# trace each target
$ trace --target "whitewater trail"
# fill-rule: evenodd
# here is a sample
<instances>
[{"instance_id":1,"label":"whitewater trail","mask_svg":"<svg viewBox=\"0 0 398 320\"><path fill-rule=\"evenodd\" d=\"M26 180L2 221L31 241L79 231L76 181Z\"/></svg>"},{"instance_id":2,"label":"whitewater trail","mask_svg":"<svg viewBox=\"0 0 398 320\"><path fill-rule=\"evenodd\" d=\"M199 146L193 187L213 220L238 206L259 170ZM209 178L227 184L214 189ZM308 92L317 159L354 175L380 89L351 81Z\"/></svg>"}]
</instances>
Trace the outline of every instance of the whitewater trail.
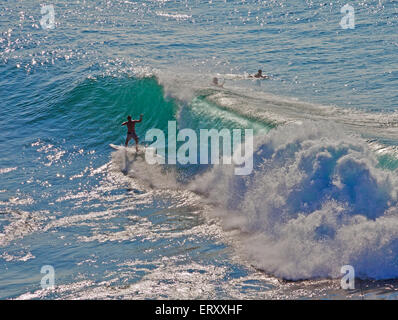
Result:
<instances>
[{"instance_id":1,"label":"whitewater trail","mask_svg":"<svg viewBox=\"0 0 398 320\"><path fill-rule=\"evenodd\" d=\"M367 139L386 140L390 142L394 141L398 135L398 111L382 112L375 112L331 105L323 105L301 101L295 98L279 96L259 90L241 87L239 82L230 81L222 88L210 86L211 74L176 73L169 70L155 70L154 75L164 91L166 97L171 97L185 104L190 104L195 97L202 96L208 102L249 119L263 122L268 125L274 126L294 122L299 122L307 120L320 121L327 121L343 125L346 131L356 134L360 134ZM231 74L213 74L225 78L231 78ZM245 74L236 74L234 78L245 77ZM395 148L389 148L390 152Z\"/></svg>"},{"instance_id":2,"label":"whitewater trail","mask_svg":"<svg viewBox=\"0 0 398 320\"><path fill-rule=\"evenodd\" d=\"M151 167L143 161L128 161L132 176L146 182L150 187L190 190L202 196L203 204L210 204L214 215L220 218L224 228L238 230L242 253L258 268L282 278L295 280L300 279L339 277L341 267L348 264L353 265L359 277L384 279L398 277L398 268L395 257L398 253L398 179L393 168L389 170L381 168L377 153L394 153L395 146L384 145L377 140L367 141L363 134L388 137L396 131L397 114L380 114L311 104L259 93L252 93L210 88L196 79L196 87L185 79L176 82L157 79L161 83L167 83L164 88L165 96L174 97L181 107L177 112L177 123L194 123L192 117L204 117L198 110L197 96L202 93L201 107L206 108L206 116L221 119L221 124L232 124L251 125L261 121L277 127L266 133L260 130L256 136L253 158L254 166L253 174L246 176L235 176L232 165L207 166L205 171L192 171L190 179L184 181L178 178L181 167ZM210 103L228 112L233 112L231 116L220 115ZM117 153L113 158L116 165L121 162ZM192 111L182 113L181 108Z\"/></svg>"},{"instance_id":3,"label":"whitewater trail","mask_svg":"<svg viewBox=\"0 0 398 320\"><path fill-rule=\"evenodd\" d=\"M339 277L341 266L348 264L353 265L359 277L382 279L398 276L398 269L395 258L398 253L398 211L397 207L398 181L395 172L380 169L377 159L367 143L360 137L347 134L341 126L328 123L317 123L308 120L301 124L291 123L272 130L266 135L257 135L255 141L253 174L246 176L234 176L233 166L213 166L203 174L196 175L189 184L176 181L177 170L166 174L160 168L154 169L144 162L133 163L134 172L149 172L144 179L151 184L167 188L188 189L202 196L204 203L211 203L214 215L219 217L226 229L238 229L243 254L257 267L282 278L295 280L312 278Z\"/></svg>"}]
</instances>

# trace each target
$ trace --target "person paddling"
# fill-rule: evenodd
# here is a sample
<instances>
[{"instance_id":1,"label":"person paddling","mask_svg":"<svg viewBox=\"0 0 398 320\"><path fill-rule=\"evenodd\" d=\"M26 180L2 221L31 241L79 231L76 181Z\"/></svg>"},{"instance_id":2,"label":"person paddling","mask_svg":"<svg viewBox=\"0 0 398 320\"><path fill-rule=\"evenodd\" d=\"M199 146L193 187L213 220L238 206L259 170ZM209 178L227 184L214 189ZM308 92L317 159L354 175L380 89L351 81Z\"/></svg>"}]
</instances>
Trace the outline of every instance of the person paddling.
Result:
<instances>
[{"instance_id":1,"label":"person paddling","mask_svg":"<svg viewBox=\"0 0 398 320\"><path fill-rule=\"evenodd\" d=\"M262 70L261 69L254 75L249 76L252 77L260 79L267 79L270 77L266 75L264 75L262 74Z\"/></svg>"}]
</instances>

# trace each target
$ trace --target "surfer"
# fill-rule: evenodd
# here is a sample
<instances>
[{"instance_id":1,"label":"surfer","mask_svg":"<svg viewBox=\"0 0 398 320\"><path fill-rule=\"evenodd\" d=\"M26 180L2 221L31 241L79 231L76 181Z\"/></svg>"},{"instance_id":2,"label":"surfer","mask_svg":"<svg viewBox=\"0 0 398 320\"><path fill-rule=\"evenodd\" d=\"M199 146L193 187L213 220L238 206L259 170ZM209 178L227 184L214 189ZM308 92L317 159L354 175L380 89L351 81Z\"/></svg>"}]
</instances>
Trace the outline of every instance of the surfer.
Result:
<instances>
[{"instance_id":1,"label":"surfer","mask_svg":"<svg viewBox=\"0 0 398 320\"><path fill-rule=\"evenodd\" d=\"M264 75L262 74L262 70L260 69L255 75L251 75L249 76L253 78L263 79L267 79L270 77L266 75Z\"/></svg>"},{"instance_id":2,"label":"surfer","mask_svg":"<svg viewBox=\"0 0 398 320\"><path fill-rule=\"evenodd\" d=\"M219 78L215 77L213 79L213 85L219 87L223 88L223 86L225 82L225 79L222 84L219 84L218 79Z\"/></svg>"},{"instance_id":3,"label":"surfer","mask_svg":"<svg viewBox=\"0 0 398 320\"><path fill-rule=\"evenodd\" d=\"M136 146L136 150L138 153L138 146L139 140L137 134L136 136L135 128L135 124L138 123L142 122L143 115L141 114L139 120L132 120L131 116L130 115L126 118L129 120L123 123L122 122L122 126L127 125L128 131L125 143L126 148L127 147L130 140L133 139L135 140Z\"/></svg>"}]
</instances>

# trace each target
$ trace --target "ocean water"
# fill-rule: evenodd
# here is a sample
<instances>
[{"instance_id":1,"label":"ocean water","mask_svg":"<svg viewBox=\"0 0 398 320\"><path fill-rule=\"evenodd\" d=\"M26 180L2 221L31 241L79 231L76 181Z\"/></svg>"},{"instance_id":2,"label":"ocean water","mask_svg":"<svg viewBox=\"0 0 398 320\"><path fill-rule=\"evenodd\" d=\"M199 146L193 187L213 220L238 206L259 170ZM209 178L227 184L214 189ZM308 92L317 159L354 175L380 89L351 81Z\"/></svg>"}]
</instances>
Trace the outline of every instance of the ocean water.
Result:
<instances>
[{"instance_id":1,"label":"ocean water","mask_svg":"<svg viewBox=\"0 0 398 320\"><path fill-rule=\"evenodd\" d=\"M37 0L0 2L0 299L395 299L398 286L398 112L398 3L394 1L350 1L355 11L355 29L343 29L340 25L344 1L277 0L269 1L241 0L142 1L48 0L55 13L55 29L44 29L40 22L44 15ZM126 130L120 125L129 113L137 119L142 112L145 118L136 128L141 139L150 128L166 130L169 121L177 121L178 129L254 129L253 173L246 176L235 176L229 165L151 165L124 152L111 149L108 144L123 144ZM340 288L342 265L353 265L356 277L356 289L347 291ZM50 290L42 289L42 266L53 266L56 286ZM272 77L269 81L252 80L247 75L260 69ZM213 76L225 80L224 88L211 86Z\"/></svg>"}]
</instances>

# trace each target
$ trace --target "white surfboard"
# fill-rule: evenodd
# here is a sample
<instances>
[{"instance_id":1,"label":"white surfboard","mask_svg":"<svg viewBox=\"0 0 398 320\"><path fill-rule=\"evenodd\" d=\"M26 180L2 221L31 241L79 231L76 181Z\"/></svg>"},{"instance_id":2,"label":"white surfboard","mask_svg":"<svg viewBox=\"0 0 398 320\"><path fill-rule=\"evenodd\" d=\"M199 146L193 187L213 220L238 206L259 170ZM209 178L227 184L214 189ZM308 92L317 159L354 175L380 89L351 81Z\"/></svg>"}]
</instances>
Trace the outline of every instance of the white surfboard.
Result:
<instances>
[{"instance_id":1,"label":"white surfboard","mask_svg":"<svg viewBox=\"0 0 398 320\"><path fill-rule=\"evenodd\" d=\"M146 146L140 145L139 146L139 150L137 153L135 146L127 147L121 145L117 145L111 144L109 146L114 149L117 150L124 150L128 152L130 154L136 154L134 155L145 157L146 151L151 152L152 157L157 158L158 158L160 163L164 163L164 158L160 155L156 154L155 149L151 148L147 148Z\"/></svg>"},{"instance_id":2,"label":"white surfboard","mask_svg":"<svg viewBox=\"0 0 398 320\"><path fill-rule=\"evenodd\" d=\"M121 145L117 145L111 144L109 146L114 149L117 150L125 150L130 152L137 153L135 146L131 147L126 147ZM145 154L146 148L145 146L139 146L139 149L138 154L142 154L141 153Z\"/></svg>"}]
</instances>

